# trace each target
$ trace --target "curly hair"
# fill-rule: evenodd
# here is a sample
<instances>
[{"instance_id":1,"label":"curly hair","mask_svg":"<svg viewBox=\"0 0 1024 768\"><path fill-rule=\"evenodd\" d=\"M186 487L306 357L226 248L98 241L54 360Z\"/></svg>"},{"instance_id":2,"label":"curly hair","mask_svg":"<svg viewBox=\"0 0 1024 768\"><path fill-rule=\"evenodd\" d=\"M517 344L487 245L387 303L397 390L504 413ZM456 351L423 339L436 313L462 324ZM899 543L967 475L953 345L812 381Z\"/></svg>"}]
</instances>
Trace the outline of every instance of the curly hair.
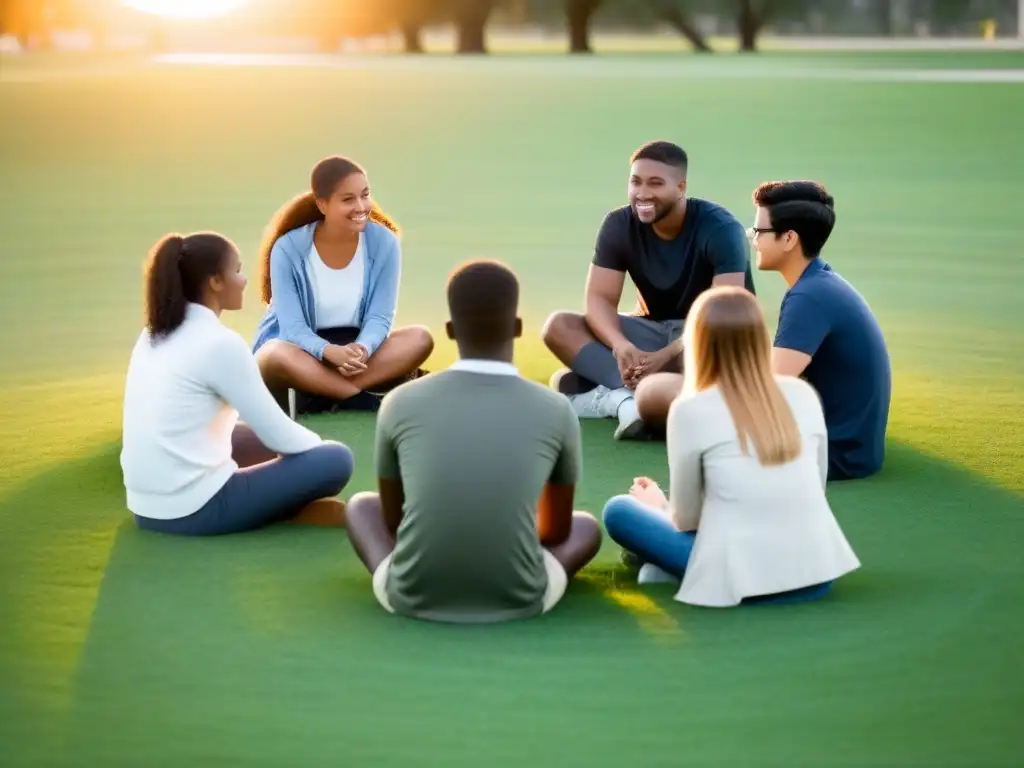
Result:
<instances>
[{"instance_id":1,"label":"curly hair","mask_svg":"<svg viewBox=\"0 0 1024 768\"><path fill-rule=\"evenodd\" d=\"M340 183L353 173L366 173L361 166L349 158L333 156L321 160L314 168L311 175L310 191L298 195L283 205L275 214L266 228L258 253L258 264L260 293L263 304L269 304L272 298L270 271L270 259L273 246L286 233L324 219L317 205L317 201L329 198ZM398 224L374 201L368 219L385 227L397 235L401 234Z\"/></svg>"}]
</instances>

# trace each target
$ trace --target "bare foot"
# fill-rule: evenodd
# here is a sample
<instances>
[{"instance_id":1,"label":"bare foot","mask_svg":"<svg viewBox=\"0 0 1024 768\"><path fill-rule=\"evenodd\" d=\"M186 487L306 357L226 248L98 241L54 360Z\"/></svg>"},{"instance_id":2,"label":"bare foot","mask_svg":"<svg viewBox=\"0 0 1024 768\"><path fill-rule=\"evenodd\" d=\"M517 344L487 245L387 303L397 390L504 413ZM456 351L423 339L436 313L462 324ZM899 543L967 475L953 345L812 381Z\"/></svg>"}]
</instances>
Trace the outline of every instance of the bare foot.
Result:
<instances>
[{"instance_id":1,"label":"bare foot","mask_svg":"<svg viewBox=\"0 0 1024 768\"><path fill-rule=\"evenodd\" d=\"M324 498L314 501L306 506L292 519L292 523L334 528L341 528L345 527L346 504L338 498Z\"/></svg>"}]
</instances>

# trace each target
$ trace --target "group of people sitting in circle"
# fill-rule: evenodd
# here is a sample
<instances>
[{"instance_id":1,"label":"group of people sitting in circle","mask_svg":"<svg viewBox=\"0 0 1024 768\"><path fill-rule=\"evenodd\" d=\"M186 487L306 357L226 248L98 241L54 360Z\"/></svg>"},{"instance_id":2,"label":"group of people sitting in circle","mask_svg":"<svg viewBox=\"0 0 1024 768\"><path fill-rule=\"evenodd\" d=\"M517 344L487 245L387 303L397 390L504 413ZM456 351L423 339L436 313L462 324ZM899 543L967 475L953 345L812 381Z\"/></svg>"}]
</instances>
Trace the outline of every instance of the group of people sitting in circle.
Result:
<instances>
[{"instance_id":1,"label":"group of people sitting in circle","mask_svg":"<svg viewBox=\"0 0 1024 768\"><path fill-rule=\"evenodd\" d=\"M384 609L407 617L450 622L493 622L545 614L561 600L569 581L602 547L602 525L573 503L583 467L580 418L616 419L618 439L665 439L668 465L667 493L650 477L639 477L604 506L603 527L643 582L673 582L679 602L714 607L814 599L860 565L826 501L826 483L870 476L882 468L891 386L889 356L878 324L863 297L820 257L835 223L834 200L819 183L801 181L764 183L754 192L755 220L749 231L724 207L686 194L687 156L676 144L660 141L645 144L631 157L628 204L608 214L600 230L587 282L585 313L555 312L543 327L544 342L565 365L548 387L521 377L513 363L515 342L522 334L517 276L499 261L477 260L460 265L448 278L446 335L458 346L459 360L444 372L422 371L435 343L425 327L393 328L400 278L400 230L372 199L365 171L349 159L331 156L315 166L310 191L286 204L269 225L259 256L260 293L267 307L251 346L219 320L224 311L241 310L246 283L238 248L219 233L166 236L152 249L145 270L145 325L131 355L125 388L121 461L128 506L140 529L191 536L237 533L285 521L346 528L352 547L370 573L375 596ZM376 410L374 461L379 490L338 499L355 467L352 451L298 423L296 415L337 410ZM774 342L754 290L749 254L752 244L759 269L779 272L788 285ZM618 307L627 273L638 290L639 311L620 315Z\"/></svg>"}]
</instances>

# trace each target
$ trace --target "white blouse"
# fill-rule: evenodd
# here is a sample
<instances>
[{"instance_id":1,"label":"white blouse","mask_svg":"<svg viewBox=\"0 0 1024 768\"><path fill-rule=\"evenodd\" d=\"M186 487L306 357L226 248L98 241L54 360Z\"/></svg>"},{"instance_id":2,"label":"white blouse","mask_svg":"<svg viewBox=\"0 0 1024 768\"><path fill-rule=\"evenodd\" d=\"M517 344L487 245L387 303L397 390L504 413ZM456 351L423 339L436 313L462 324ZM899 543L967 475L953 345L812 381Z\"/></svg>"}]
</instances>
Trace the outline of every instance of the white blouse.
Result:
<instances>
[{"instance_id":1,"label":"white blouse","mask_svg":"<svg viewBox=\"0 0 1024 768\"><path fill-rule=\"evenodd\" d=\"M317 330L342 327L359 327L359 312L364 292L366 249L363 235L361 232L355 254L347 266L341 269L335 269L327 266L323 261L314 244L309 255L310 268L315 294L315 313Z\"/></svg>"},{"instance_id":2,"label":"white blouse","mask_svg":"<svg viewBox=\"0 0 1024 768\"><path fill-rule=\"evenodd\" d=\"M188 304L184 323L154 345L147 330L141 331L128 366L123 408L123 441L121 461L129 511L141 516L160 519L177 519L195 513L220 490L238 468L232 457L232 433L240 416L266 447L280 454L302 453L322 443L318 435L288 418L268 390L248 345L239 334L223 325L213 311L203 305Z\"/></svg>"},{"instance_id":3,"label":"white blouse","mask_svg":"<svg viewBox=\"0 0 1024 768\"><path fill-rule=\"evenodd\" d=\"M749 455L743 455L731 412L717 387L676 400L670 409L667 426L667 445L670 476L670 513L679 530L698 530L694 545L676 600L696 605L719 607L738 605L744 598L793 590L833 580L861 566L843 534L826 499L828 438L821 403L815 390L803 380L790 377L776 377L797 422L802 442L801 455L783 466L761 466L752 443L748 441Z\"/></svg>"}]
</instances>

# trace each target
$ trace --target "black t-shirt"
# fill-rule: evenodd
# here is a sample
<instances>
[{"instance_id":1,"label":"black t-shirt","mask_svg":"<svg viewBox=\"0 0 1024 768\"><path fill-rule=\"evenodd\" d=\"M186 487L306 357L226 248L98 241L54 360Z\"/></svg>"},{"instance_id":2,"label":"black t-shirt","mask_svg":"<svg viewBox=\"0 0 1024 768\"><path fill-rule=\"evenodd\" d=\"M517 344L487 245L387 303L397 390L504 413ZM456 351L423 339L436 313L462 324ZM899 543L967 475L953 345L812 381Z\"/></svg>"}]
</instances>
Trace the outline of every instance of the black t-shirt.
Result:
<instances>
[{"instance_id":1,"label":"black t-shirt","mask_svg":"<svg viewBox=\"0 0 1024 768\"><path fill-rule=\"evenodd\" d=\"M671 241L662 240L649 224L640 223L628 206L610 212L605 218L598 236L592 263L597 266L627 273L637 288L639 314L654 320L684 320L697 296L712 286L712 279L719 274L744 272L746 289L755 292L750 261L750 247L745 228L727 209L713 202L698 198L688 198L683 230Z\"/></svg>"}]
</instances>

